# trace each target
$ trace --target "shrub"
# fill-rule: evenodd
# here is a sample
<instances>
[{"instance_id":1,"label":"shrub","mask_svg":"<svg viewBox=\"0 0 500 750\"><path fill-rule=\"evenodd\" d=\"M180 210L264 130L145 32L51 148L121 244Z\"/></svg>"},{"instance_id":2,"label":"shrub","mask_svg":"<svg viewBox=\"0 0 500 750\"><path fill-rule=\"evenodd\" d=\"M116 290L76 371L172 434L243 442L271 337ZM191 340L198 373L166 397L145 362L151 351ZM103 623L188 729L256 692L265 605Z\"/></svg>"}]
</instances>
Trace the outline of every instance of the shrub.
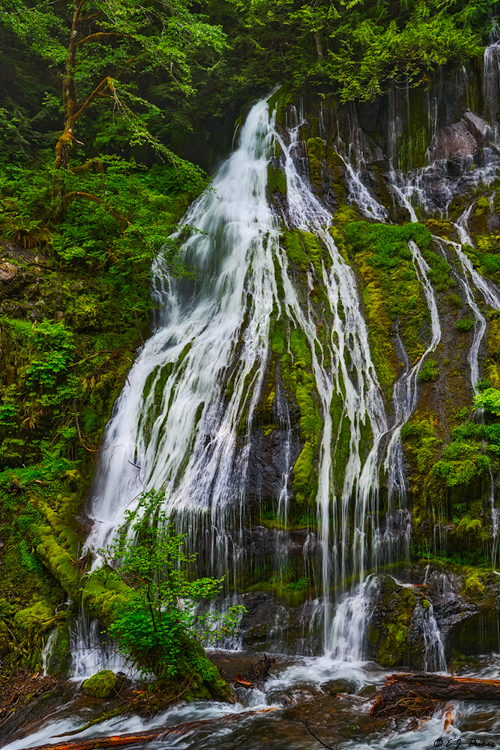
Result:
<instances>
[{"instance_id":1,"label":"shrub","mask_svg":"<svg viewBox=\"0 0 500 750\"><path fill-rule=\"evenodd\" d=\"M115 573L132 588L131 594L117 612L109 630L112 637L116 638L123 651L144 670L154 672L159 678L173 678L193 670L199 670L201 642L214 641L221 637L233 634L243 607L231 607L227 615L197 613L195 604L215 598L222 586L223 579L189 577L189 569L197 556L186 554L183 548L186 534L178 534L163 510L164 494L153 491L142 494L135 512L127 512L125 524L120 528L117 540L101 553L117 567Z\"/></svg>"},{"instance_id":2,"label":"shrub","mask_svg":"<svg viewBox=\"0 0 500 750\"><path fill-rule=\"evenodd\" d=\"M462 318L456 322L455 326L458 331L463 332L469 332L475 325L474 319L470 318Z\"/></svg>"},{"instance_id":3,"label":"shrub","mask_svg":"<svg viewBox=\"0 0 500 750\"><path fill-rule=\"evenodd\" d=\"M439 369L437 361L433 359L427 359L423 364L418 374L418 379L420 383L427 382L431 382L437 380L439 376Z\"/></svg>"}]
</instances>

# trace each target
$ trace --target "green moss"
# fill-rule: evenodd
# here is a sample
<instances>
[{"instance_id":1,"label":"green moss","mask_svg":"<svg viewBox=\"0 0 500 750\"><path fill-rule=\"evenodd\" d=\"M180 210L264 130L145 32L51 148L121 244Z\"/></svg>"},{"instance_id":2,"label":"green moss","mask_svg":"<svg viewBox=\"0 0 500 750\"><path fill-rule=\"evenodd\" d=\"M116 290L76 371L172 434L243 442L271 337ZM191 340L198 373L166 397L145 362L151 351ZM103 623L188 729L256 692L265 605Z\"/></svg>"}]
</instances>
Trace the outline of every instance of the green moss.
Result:
<instances>
[{"instance_id":1,"label":"green moss","mask_svg":"<svg viewBox=\"0 0 500 750\"><path fill-rule=\"evenodd\" d=\"M297 265L301 267L304 271L307 270L309 263L309 258L304 248L300 238L300 234L297 230L292 232L285 232L285 245L290 259Z\"/></svg>"},{"instance_id":2,"label":"green moss","mask_svg":"<svg viewBox=\"0 0 500 750\"><path fill-rule=\"evenodd\" d=\"M461 296L455 293L453 293L448 296L448 299L453 306L457 308L461 308L464 305L463 300Z\"/></svg>"},{"instance_id":3,"label":"green moss","mask_svg":"<svg viewBox=\"0 0 500 750\"><path fill-rule=\"evenodd\" d=\"M442 219L437 219L431 218L426 221L425 224L428 228L432 234L437 235L444 238L448 238L452 231L453 227L450 221Z\"/></svg>"},{"instance_id":4,"label":"green moss","mask_svg":"<svg viewBox=\"0 0 500 750\"><path fill-rule=\"evenodd\" d=\"M429 382L433 382L439 378L439 368L438 363L434 358L429 358L424 361L418 373L418 381L422 383Z\"/></svg>"},{"instance_id":5,"label":"green moss","mask_svg":"<svg viewBox=\"0 0 500 750\"><path fill-rule=\"evenodd\" d=\"M482 522L479 518L472 518L467 514L462 517L456 527L455 532L456 536L460 539L468 542L472 545L481 545L487 541L488 536Z\"/></svg>"},{"instance_id":6,"label":"green moss","mask_svg":"<svg viewBox=\"0 0 500 750\"><path fill-rule=\"evenodd\" d=\"M310 441L306 442L294 466L293 473L294 485L297 502L302 503L314 498L317 487L317 478L314 472L314 466L316 455L316 449Z\"/></svg>"},{"instance_id":7,"label":"green moss","mask_svg":"<svg viewBox=\"0 0 500 750\"><path fill-rule=\"evenodd\" d=\"M488 199L484 196L482 196L477 199L474 212L476 217L479 217L490 212L490 205Z\"/></svg>"},{"instance_id":8,"label":"green moss","mask_svg":"<svg viewBox=\"0 0 500 750\"><path fill-rule=\"evenodd\" d=\"M89 697L101 699L108 699L115 695L118 682L117 676L110 670L102 670L90 678L83 682L82 688L85 694Z\"/></svg>"},{"instance_id":9,"label":"green moss","mask_svg":"<svg viewBox=\"0 0 500 750\"><path fill-rule=\"evenodd\" d=\"M456 322L455 326L458 331L462 333L468 332L474 328L475 324L475 320L471 318L461 318Z\"/></svg>"},{"instance_id":10,"label":"green moss","mask_svg":"<svg viewBox=\"0 0 500 750\"><path fill-rule=\"evenodd\" d=\"M318 137L307 139L307 148L309 160L309 166L311 181L317 187L320 185L325 151L323 140Z\"/></svg>"},{"instance_id":11,"label":"green moss","mask_svg":"<svg viewBox=\"0 0 500 750\"><path fill-rule=\"evenodd\" d=\"M344 225L345 244L349 256L358 269L364 283L363 294L373 359L381 383L384 387L388 400L399 365L399 357L395 347L395 329L396 323L411 362L423 353L422 333L428 320L428 310L422 287L415 270L408 242L413 240L427 257L433 272L444 274L436 254L430 252L431 238L428 228L419 224L393 225L356 221ZM444 277L439 276L439 281L444 284Z\"/></svg>"},{"instance_id":12,"label":"green moss","mask_svg":"<svg viewBox=\"0 0 500 750\"><path fill-rule=\"evenodd\" d=\"M327 268L329 265L329 259L325 250L318 240L313 234L299 230L294 230L291 232L285 232L284 236L286 249L289 257L292 261L304 271L308 269L310 263L312 263L316 271L318 278L322 279L322 262Z\"/></svg>"},{"instance_id":13,"label":"green moss","mask_svg":"<svg viewBox=\"0 0 500 750\"><path fill-rule=\"evenodd\" d=\"M332 232L334 232L337 224L341 228L345 227L345 225L357 222L360 217L358 212L353 206L346 204L342 204L337 210L334 215L334 225L331 229Z\"/></svg>"},{"instance_id":14,"label":"green moss","mask_svg":"<svg viewBox=\"0 0 500 750\"><path fill-rule=\"evenodd\" d=\"M471 571L467 576L463 588L463 595L474 600L480 599L483 597L485 590L485 586L480 576L477 571Z\"/></svg>"},{"instance_id":15,"label":"green moss","mask_svg":"<svg viewBox=\"0 0 500 750\"><path fill-rule=\"evenodd\" d=\"M270 332L270 337L272 349L274 353L281 355L285 352L286 342L286 336L285 327L283 321L273 321Z\"/></svg>"},{"instance_id":16,"label":"green moss","mask_svg":"<svg viewBox=\"0 0 500 750\"><path fill-rule=\"evenodd\" d=\"M270 163L268 166L268 173L267 188L271 195L276 192L278 192L285 195L287 191L287 185L285 176L279 167L274 168Z\"/></svg>"},{"instance_id":17,"label":"green moss","mask_svg":"<svg viewBox=\"0 0 500 750\"><path fill-rule=\"evenodd\" d=\"M28 636L32 637L46 631L52 627L54 623L54 613L53 609L47 601L38 601L32 606L17 612L14 618L15 624L19 631Z\"/></svg>"}]
</instances>

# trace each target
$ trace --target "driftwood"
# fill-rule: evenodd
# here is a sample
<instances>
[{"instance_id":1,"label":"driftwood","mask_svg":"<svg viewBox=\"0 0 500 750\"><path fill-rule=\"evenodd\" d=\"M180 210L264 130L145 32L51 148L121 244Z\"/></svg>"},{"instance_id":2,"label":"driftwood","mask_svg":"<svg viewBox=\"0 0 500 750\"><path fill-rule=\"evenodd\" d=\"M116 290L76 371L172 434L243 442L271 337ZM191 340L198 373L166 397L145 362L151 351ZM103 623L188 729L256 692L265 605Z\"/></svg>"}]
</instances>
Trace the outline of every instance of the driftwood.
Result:
<instances>
[{"instance_id":1,"label":"driftwood","mask_svg":"<svg viewBox=\"0 0 500 750\"><path fill-rule=\"evenodd\" d=\"M376 700L370 711L370 716L376 716L402 714L422 718L431 716L441 702L453 700L500 700L500 680L494 680L471 678L457 678L428 673L420 674L395 674L387 677L386 683L377 696Z\"/></svg>"},{"instance_id":2,"label":"driftwood","mask_svg":"<svg viewBox=\"0 0 500 750\"><path fill-rule=\"evenodd\" d=\"M83 740L72 740L56 744L51 744L33 747L27 750L91 750L144 744L173 735L184 735L191 731L208 727L212 724L230 723L234 721L238 722L247 717L276 710L275 708L262 709L262 710L231 714L215 718L191 722L165 727L161 727L142 732L122 734L105 737L99 737Z\"/></svg>"}]
</instances>

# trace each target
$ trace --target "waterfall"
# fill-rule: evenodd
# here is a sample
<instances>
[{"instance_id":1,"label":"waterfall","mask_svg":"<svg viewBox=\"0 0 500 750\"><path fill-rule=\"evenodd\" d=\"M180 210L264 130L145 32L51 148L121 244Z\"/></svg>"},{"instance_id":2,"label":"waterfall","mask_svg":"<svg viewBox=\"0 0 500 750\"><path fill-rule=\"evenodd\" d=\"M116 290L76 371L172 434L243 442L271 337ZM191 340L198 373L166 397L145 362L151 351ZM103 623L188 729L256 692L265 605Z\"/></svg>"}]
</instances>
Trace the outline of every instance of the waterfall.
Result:
<instances>
[{"instance_id":1,"label":"waterfall","mask_svg":"<svg viewBox=\"0 0 500 750\"><path fill-rule=\"evenodd\" d=\"M319 454L317 503L322 553L321 569L325 642L330 638L331 622L330 586L340 586L349 574L363 582L376 529L370 516L377 510L380 441L388 429L383 398L371 356L367 328L360 311L356 279L328 230L332 219L297 169L296 156L300 119L297 113L287 143L275 128L266 100L254 105L241 132L240 144L214 179L212 187L195 202L186 216L185 225L196 229L185 242L186 260L201 277L196 281L162 281L156 268L156 299L162 304L158 329L144 347L132 369L107 430L99 475L91 506L94 525L87 544L96 551L105 545L143 488L165 489L167 509L190 535L193 549L203 533L209 533L210 569L213 574L225 573L232 559L229 581L235 587L239 564L244 564L240 534L245 518L244 493L253 413L260 395L269 351L269 323L272 311L305 333L312 359L312 369L321 403L323 426ZM288 227L314 233L327 252L319 279L308 282L323 283L327 293L330 319L328 337L321 343L312 305L304 309L293 280L287 256L279 242L280 226L266 199L267 169L274 143L279 146L287 187L287 205L282 217ZM340 489L336 491L332 449L334 439L331 411L334 394L342 399L341 422L349 427L349 449ZM278 507L286 518L291 465L286 466ZM361 443L367 431L373 435L366 459ZM354 503L354 533L349 530L349 516ZM280 394L275 407L283 412L285 398ZM245 434L241 435L241 415L247 412ZM286 539L279 542L282 554L286 554ZM278 282L285 292L282 300L278 294Z\"/></svg>"},{"instance_id":2,"label":"waterfall","mask_svg":"<svg viewBox=\"0 0 500 750\"><path fill-rule=\"evenodd\" d=\"M96 553L107 544L144 489L165 490L165 506L180 531L187 532L190 550L199 552L201 570L214 576L226 575L226 595L233 604L252 553L247 544L251 518L246 499L255 418L272 362L271 323L277 320L302 334L307 345L322 419L318 456L316 506L319 544L311 531L303 548L304 566L313 565L320 548L315 609L321 608L324 647L340 658L360 657L376 580L373 574L380 563L392 560L402 535L409 545L411 525L406 504L407 486L400 432L418 406L418 374L426 357L436 350L442 338L439 312L428 265L418 245L408 244L430 316L430 336L422 357L411 366L399 336L404 371L393 386L391 419L387 413L370 350L367 326L362 315L355 273L336 245L330 230L333 218L314 194L299 134L304 121L303 112L288 108L285 129L276 126L266 99L254 104L240 133L240 143L216 175L210 188L191 206L176 237L183 246L186 262L196 272L196 279L166 280L160 258L153 268L154 294L158 307L156 332L145 344L132 369L109 424L90 510L94 524L87 544ZM281 432L281 485L274 498L278 523L274 530L273 578L284 583L283 570L290 556L289 511L293 495L292 474L296 458L288 392L277 374L272 405L273 417ZM390 185L394 199L417 221L415 199L423 212L446 211L458 182L446 177L439 196L428 191L429 176L446 167L435 163L406 175L392 168ZM479 351L486 329L485 318L477 304L468 278L490 306L498 307L500 295L491 283L480 276L458 243L448 243L455 251L462 271L457 275L476 320L469 360L473 388L479 378ZM385 220L389 212L364 185L360 171L364 164L359 126L355 123L348 157L337 147L345 166L348 198L367 218ZM307 293L301 288L283 242L283 230L311 233L324 251L319 261L306 269ZM286 197L271 208L267 192L268 167L278 164L286 181ZM320 319L310 296L318 285L325 292L325 331L319 335ZM388 504L385 522L380 523L379 483L382 470L388 481ZM343 429L349 431L344 465L336 465L335 450ZM474 181L488 181L496 157L490 149L484 168L478 169ZM469 209L455 225L464 243ZM437 129L437 103L432 103L433 130ZM325 131L322 108L320 126Z\"/></svg>"},{"instance_id":3,"label":"waterfall","mask_svg":"<svg viewBox=\"0 0 500 750\"><path fill-rule=\"evenodd\" d=\"M266 100L254 105L241 132L240 146L224 164L210 188L192 206L183 223L196 229L184 243L186 262L197 270L198 280L162 281L160 262L155 269L156 297L161 305L158 330L146 344L131 371L107 431L100 473L90 509L95 522L88 543L95 550L105 545L127 509L132 509L143 488L165 488L167 509L179 516L189 513L191 533L195 536L208 512L219 564L223 564L227 556L226 510L239 501L244 483L251 421L260 390L269 348L269 323L274 303L279 304L273 263L278 241L277 223L266 201L267 168L273 136ZM236 458L239 422L244 412L248 412L244 451ZM231 379L232 395L227 399L228 380Z\"/></svg>"},{"instance_id":4,"label":"waterfall","mask_svg":"<svg viewBox=\"0 0 500 750\"><path fill-rule=\"evenodd\" d=\"M485 103L486 115L490 123L494 124L496 134L497 132L498 95L500 86L500 44L496 41L486 47L483 58L483 98Z\"/></svg>"},{"instance_id":5,"label":"waterfall","mask_svg":"<svg viewBox=\"0 0 500 750\"><path fill-rule=\"evenodd\" d=\"M71 680L82 681L102 670L110 670L116 672L125 672L132 676L136 674L135 670L118 651L117 645L102 638L102 624L95 618L91 619L81 608L74 620L70 635L70 648L72 656L72 663L70 669Z\"/></svg>"}]
</instances>

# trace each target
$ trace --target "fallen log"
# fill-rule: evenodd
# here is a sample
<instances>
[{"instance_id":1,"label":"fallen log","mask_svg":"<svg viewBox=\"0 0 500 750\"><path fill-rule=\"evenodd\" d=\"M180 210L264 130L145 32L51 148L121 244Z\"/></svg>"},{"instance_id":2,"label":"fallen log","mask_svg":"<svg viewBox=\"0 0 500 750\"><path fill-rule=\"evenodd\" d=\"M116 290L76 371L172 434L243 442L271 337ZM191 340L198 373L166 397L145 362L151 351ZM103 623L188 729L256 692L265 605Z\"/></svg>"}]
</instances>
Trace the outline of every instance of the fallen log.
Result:
<instances>
[{"instance_id":1,"label":"fallen log","mask_svg":"<svg viewBox=\"0 0 500 750\"><path fill-rule=\"evenodd\" d=\"M493 680L474 678L458 678L429 673L419 674L394 674L386 678L386 683L377 696L375 702L370 711L371 716L402 714L421 717L429 717L442 702L453 700L487 700L500 701L500 680Z\"/></svg>"},{"instance_id":2,"label":"fallen log","mask_svg":"<svg viewBox=\"0 0 500 750\"><path fill-rule=\"evenodd\" d=\"M152 729L144 732L120 734L107 737L96 737L84 740L72 740L56 744L50 744L29 748L26 750L91 750L145 744L174 735L183 735L189 732L207 727L213 724L229 723L233 721L240 721L246 717L278 710L273 708L230 714L219 717Z\"/></svg>"}]
</instances>

